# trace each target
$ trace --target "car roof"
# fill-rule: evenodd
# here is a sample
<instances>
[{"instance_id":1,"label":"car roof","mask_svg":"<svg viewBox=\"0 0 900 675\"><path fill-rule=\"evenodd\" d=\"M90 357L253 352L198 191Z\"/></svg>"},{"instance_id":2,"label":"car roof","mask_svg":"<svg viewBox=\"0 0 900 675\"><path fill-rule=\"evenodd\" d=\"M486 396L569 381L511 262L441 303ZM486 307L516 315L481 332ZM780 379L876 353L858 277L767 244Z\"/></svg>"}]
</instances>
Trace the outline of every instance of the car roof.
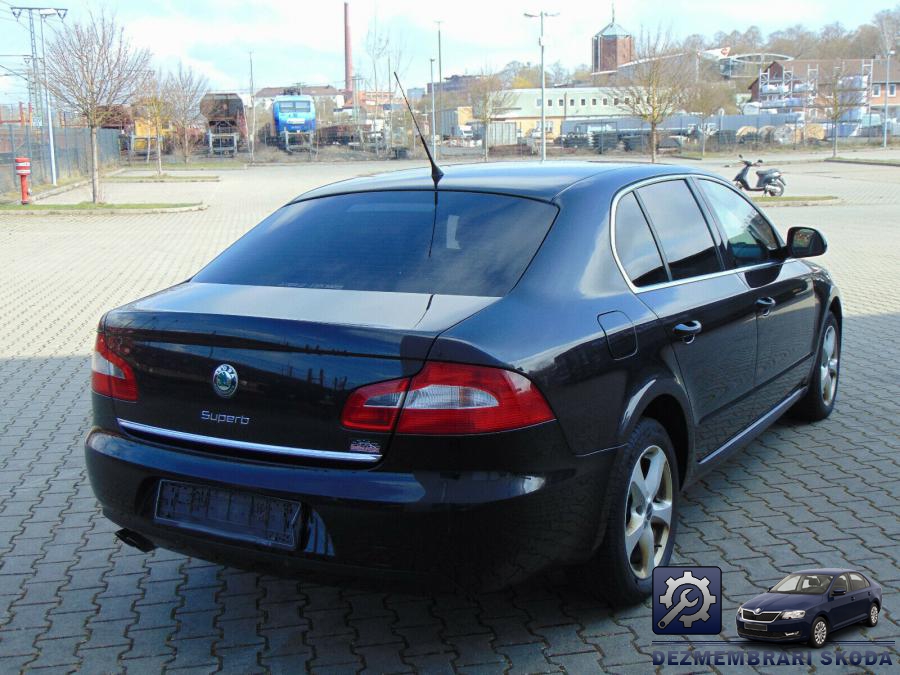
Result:
<instances>
[{"instance_id":1,"label":"car roof","mask_svg":"<svg viewBox=\"0 0 900 675\"><path fill-rule=\"evenodd\" d=\"M626 185L637 180L670 174L703 173L691 168L680 166L640 163L617 163L586 161L520 161L458 164L443 166L444 175L439 184L439 191L468 191L506 194L550 201L567 188L583 180L596 178ZM433 190L430 168L426 167L386 172L344 180L317 188L301 195L295 201L346 193L391 190Z\"/></svg>"},{"instance_id":2,"label":"car roof","mask_svg":"<svg viewBox=\"0 0 900 675\"><path fill-rule=\"evenodd\" d=\"M856 570L847 568L817 568L813 569L806 569L793 572L791 574L820 574L837 575L849 572L860 573Z\"/></svg>"}]
</instances>

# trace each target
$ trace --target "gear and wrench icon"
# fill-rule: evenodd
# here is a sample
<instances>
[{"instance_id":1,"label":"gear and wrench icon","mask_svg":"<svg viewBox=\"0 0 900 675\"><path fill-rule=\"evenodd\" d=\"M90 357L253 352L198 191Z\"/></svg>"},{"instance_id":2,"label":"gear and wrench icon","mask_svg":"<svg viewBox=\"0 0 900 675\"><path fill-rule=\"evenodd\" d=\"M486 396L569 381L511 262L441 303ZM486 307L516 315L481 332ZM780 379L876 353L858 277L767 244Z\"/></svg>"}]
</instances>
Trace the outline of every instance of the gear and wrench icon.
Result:
<instances>
[{"instance_id":1,"label":"gear and wrench icon","mask_svg":"<svg viewBox=\"0 0 900 675\"><path fill-rule=\"evenodd\" d=\"M668 609L672 609L676 603L673 597L675 590L682 586L689 586L700 591L703 601L698 611L690 614L682 614L678 618L686 628L690 629L695 621L710 621L709 608L717 602L718 598L709 592L709 579L704 577L698 578L693 576L690 570L686 570L682 576L677 578L670 577L666 580L667 592L659 597L659 601ZM690 589L689 587L682 595L682 600L678 604L688 608L697 604L696 599L693 604L686 603L686 596Z\"/></svg>"}]
</instances>

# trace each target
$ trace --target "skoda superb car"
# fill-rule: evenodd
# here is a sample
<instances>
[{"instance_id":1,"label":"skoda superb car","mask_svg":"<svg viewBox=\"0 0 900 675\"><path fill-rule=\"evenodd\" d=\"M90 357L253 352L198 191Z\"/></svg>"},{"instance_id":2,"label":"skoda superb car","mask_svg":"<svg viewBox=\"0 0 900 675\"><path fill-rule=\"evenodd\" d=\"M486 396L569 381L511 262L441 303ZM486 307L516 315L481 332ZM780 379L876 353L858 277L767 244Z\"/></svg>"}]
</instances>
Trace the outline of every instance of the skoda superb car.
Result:
<instances>
[{"instance_id":1,"label":"skoda superb car","mask_svg":"<svg viewBox=\"0 0 900 675\"><path fill-rule=\"evenodd\" d=\"M650 593L652 569L668 561L674 544L680 492L707 469L744 445L789 410L813 421L831 414L838 385L842 305L827 271L804 259L825 252L824 238L812 228L793 228L785 241L758 208L718 177L676 167L561 162L449 166L442 177L419 169L357 179L312 190L279 209L186 282L108 312L100 320L93 359L93 427L85 442L90 481L107 517L121 526L120 539L146 550L157 545L203 558L286 574L342 573L438 577L468 587L496 589L553 565L571 566L590 589L625 604Z\"/></svg>"},{"instance_id":2,"label":"skoda superb car","mask_svg":"<svg viewBox=\"0 0 900 675\"><path fill-rule=\"evenodd\" d=\"M852 624L863 622L872 628L877 625L882 604L882 588L868 577L854 570L842 569L816 569L790 574L766 592L745 603L738 609L736 619L738 634L748 639L779 642L808 641L813 648L821 648L832 632Z\"/></svg>"}]
</instances>

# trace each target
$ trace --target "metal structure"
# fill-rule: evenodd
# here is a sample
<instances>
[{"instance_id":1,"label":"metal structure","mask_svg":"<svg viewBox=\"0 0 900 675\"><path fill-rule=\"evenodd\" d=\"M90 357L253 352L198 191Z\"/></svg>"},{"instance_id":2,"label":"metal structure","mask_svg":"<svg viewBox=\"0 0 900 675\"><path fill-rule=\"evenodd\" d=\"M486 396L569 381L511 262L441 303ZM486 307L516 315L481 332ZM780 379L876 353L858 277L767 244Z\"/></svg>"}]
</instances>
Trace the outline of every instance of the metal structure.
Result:
<instances>
[{"instance_id":1,"label":"metal structure","mask_svg":"<svg viewBox=\"0 0 900 675\"><path fill-rule=\"evenodd\" d=\"M241 147L246 136L246 124L243 101L238 94L230 92L223 93L208 93L203 96L200 102L200 112L208 121L207 138L209 155L235 155Z\"/></svg>"},{"instance_id":2,"label":"metal structure","mask_svg":"<svg viewBox=\"0 0 900 675\"><path fill-rule=\"evenodd\" d=\"M541 103L540 107L541 113L541 161L546 161L546 128L545 109L546 105L545 84L545 50L544 27L544 18L558 16L558 13L551 13L541 10L538 14L524 13L527 18L540 18L540 34L539 43L541 50Z\"/></svg>"},{"instance_id":3,"label":"metal structure","mask_svg":"<svg viewBox=\"0 0 900 675\"><path fill-rule=\"evenodd\" d=\"M435 114L435 101L434 78L434 65L435 59L431 57L430 62L431 97L431 127L432 149L435 154L436 152L436 137Z\"/></svg>"},{"instance_id":4,"label":"metal structure","mask_svg":"<svg viewBox=\"0 0 900 675\"><path fill-rule=\"evenodd\" d=\"M24 11L28 13L28 26L30 38L31 58L30 64L32 72L29 84L29 103L35 106L43 102L46 106L46 119L41 119L42 139L46 128L50 142L46 143L49 153L49 160L53 186L57 185L57 169L54 148L53 129L49 91L42 91L41 82L46 80L46 70L45 49L43 25L46 18L54 15L63 20L67 13L67 9L55 7L38 7L10 6L11 13L18 20ZM41 49L41 55L40 59L43 64L43 78L39 66L34 18L35 12L40 17Z\"/></svg>"}]
</instances>

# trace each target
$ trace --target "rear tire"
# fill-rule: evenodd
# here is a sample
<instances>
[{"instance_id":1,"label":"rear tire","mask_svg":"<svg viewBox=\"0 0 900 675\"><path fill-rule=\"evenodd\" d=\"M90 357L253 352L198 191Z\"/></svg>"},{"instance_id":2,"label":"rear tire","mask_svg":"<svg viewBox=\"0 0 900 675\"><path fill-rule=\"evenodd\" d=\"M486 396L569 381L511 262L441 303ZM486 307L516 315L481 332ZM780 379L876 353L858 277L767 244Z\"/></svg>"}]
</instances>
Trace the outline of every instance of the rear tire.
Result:
<instances>
[{"instance_id":1,"label":"rear tire","mask_svg":"<svg viewBox=\"0 0 900 675\"><path fill-rule=\"evenodd\" d=\"M865 620L865 624L870 627L874 627L878 624L879 618L879 607L877 603L873 602L870 606L870 608L867 619Z\"/></svg>"},{"instance_id":2,"label":"rear tire","mask_svg":"<svg viewBox=\"0 0 900 675\"><path fill-rule=\"evenodd\" d=\"M781 197L784 193L784 185L778 182L774 182L768 189L769 194L774 197Z\"/></svg>"},{"instance_id":3,"label":"rear tire","mask_svg":"<svg viewBox=\"0 0 900 675\"><path fill-rule=\"evenodd\" d=\"M819 343L815 365L807 393L791 410L791 415L812 422L826 419L833 411L838 391L840 368L841 338L840 328L834 314L829 311Z\"/></svg>"},{"instance_id":4,"label":"rear tire","mask_svg":"<svg viewBox=\"0 0 900 675\"><path fill-rule=\"evenodd\" d=\"M653 568L668 565L674 545L677 517L679 476L672 442L664 428L657 420L646 418L639 421L625 446L620 452L608 481L609 509L604 540L592 559L575 570L577 582L595 597L603 597L614 606L634 605L651 594Z\"/></svg>"}]
</instances>

